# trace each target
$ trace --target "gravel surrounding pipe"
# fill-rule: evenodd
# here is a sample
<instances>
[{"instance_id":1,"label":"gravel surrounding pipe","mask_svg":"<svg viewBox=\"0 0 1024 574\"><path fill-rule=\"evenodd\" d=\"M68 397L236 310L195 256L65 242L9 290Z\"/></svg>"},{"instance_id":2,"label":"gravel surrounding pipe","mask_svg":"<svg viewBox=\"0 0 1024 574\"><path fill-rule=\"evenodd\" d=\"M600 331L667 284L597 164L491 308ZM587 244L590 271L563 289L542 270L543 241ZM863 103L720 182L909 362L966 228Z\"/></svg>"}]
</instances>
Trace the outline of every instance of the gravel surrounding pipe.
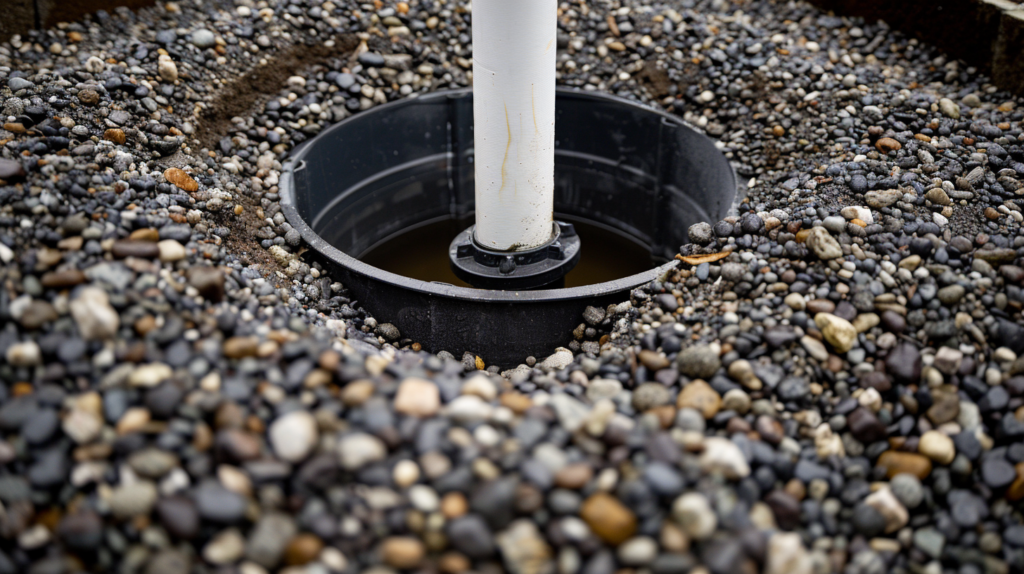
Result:
<instances>
[{"instance_id":1,"label":"gravel surrounding pipe","mask_svg":"<svg viewBox=\"0 0 1024 574\"><path fill-rule=\"evenodd\" d=\"M0 542L0 573L131 572L349 573L462 572L873 574L911 572L1016 573L1024 564L1024 100L994 89L988 78L880 22L832 16L801 2L679 1L564 2L559 24L559 84L627 96L680 115L713 136L751 185L735 216L690 227L679 272L632 292L628 301L583 313L565 348L505 371L479 355L428 354L383 317L373 317L313 258L280 212L278 177L289 150L333 122L386 101L468 83L470 25L462 2L372 4L237 0L229 12L223 2L167 2L133 13L120 9L0 45Z\"/></svg>"}]
</instances>

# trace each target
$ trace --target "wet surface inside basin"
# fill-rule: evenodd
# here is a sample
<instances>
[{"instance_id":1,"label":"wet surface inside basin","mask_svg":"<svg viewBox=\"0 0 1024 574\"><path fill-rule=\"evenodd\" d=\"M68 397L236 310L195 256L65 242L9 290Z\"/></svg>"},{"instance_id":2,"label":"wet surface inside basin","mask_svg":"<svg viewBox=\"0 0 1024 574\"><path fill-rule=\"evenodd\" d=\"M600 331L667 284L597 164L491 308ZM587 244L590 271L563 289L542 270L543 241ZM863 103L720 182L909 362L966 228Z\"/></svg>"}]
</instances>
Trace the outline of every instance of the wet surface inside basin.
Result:
<instances>
[{"instance_id":1,"label":"wet surface inside basin","mask_svg":"<svg viewBox=\"0 0 1024 574\"><path fill-rule=\"evenodd\" d=\"M438 222L426 224L404 232L373 247L358 259L377 268L411 278L431 282L440 282L463 287L470 287L451 271L447 250L451 239L471 224L472 220L447 219ZM593 285L645 272L663 261L654 261L646 247L620 234L596 225L580 221L571 221L586 248L582 249L579 264L565 277L565 287Z\"/></svg>"}]
</instances>

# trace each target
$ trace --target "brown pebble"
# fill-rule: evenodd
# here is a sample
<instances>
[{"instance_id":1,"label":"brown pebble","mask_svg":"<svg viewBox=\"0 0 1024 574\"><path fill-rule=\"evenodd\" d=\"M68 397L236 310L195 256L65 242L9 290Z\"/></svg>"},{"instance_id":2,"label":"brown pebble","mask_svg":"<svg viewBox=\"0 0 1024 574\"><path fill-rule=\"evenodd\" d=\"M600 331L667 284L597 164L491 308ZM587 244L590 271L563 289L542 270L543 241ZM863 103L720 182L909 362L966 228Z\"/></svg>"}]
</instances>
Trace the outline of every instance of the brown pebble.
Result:
<instances>
[{"instance_id":1,"label":"brown pebble","mask_svg":"<svg viewBox=\"0 0 1024 574\"><path fill-rule=\"evenodd\" d=\"M134 329L140 336L144 336L151 331L157 326L155 317L148 314L137 319L133 325Z\"/></svg>"},{"instance_id":2,"label":"brown pebble","mask_svg":"<svg viewBox=\"0 0 1024 574\"><path fill-rule=\"evenodd\" d=\"M75 236L62 239L57 244L57 248L70 251L77 251L81 249L84 242L84 239L80 236Z\"/></svg>"},{"instance_id":3,"label":"brown pebble","mask_svg":"<svg viewBox=\"0 0 1024 574\"><path fill-rule=\"evenodd\" d=\"M222 346L222 351L225 356L232 359L239 359L245 357L249 357L256 356L259 344L259 339L254 336L237 336L227 339Z\"/></svg>"},{"instance_id":4,"label":"brown pebble","mask_svg":"<svg viewBox=\"0 0 1024 574\"><path fill-rule=\"evenodd\" d=\"M674 422L677 411L676 407L672 405L663 405L649 409L645 414L651 414L655 416L660 424L661 428L666 429L670 428Z\"/></svg>"},{"instance_id":5,"label":"brown pebble","mask_svg":"<svg viewBox=\"0 0 1024 574\"><path fill-rule=\"evenodd\" d=\"M616 498L606 493L598 492L589 497L583 504L580 510L580 516L588 525L593 533L605 542L617 546L633 536L637 528L637 520L634 514Z\"/></svg>"},{"instance_id":6,"label":"brown pebble","mask_svg":"<svg viewBox=\"0 0 1024 574\"><path fill-rule=\"evenodd\" d=\"M471 563L467 557L457 552L447 552L439 558L438 565L441 571L447 574L460 574L469 571L471 567Z\"/></svg>"},{"instance_id":7,"label":"brown pebble","mask_svg":"<svg viewBox=\"0 0 1024 574\"><path fill-rule=\"evenodd\" d=\"M641 350L638 357L641 363L648 369L652 371L656 371L667 367L671 364L668 358L664 355L655 351L644 349L646 350Z\"/></svg>"},{"instance_id":8,"label":"brown pebble","mask_svg":"<svg viewBox=\"0 0 1024 574\"><path fill-rule=\"evenodd\" d=\"M26 129L22 123L14 122L7 122L9 123L4 123L3 128L4 130L9 131L13 133L25 133Z\"/></svg>"},{"instance_id":9,"label":"brown pebble","mask_svg":"<svg viewBox=\"0 0 1024 574\"><path fill-rule=\"evenodd\" d=\"M806 308L809 314L826 313L832 313L835 309L835 303L827 299L814 299L806 303Z\"/></svg>"},{"instance_id":10,"label":"brown pebble","mask_svg":"<svg viewBox=\"0 0 1024 574\"><path fill-rule=\"evenodd\" d=\"M201 421L194 427L192 445L198 452L206 452L212 446L213 438L213 433L209 426L204 422Z\"/></svg>"},{"instance_id":11,"label":"brown pebble","mask_svg":"<svg viewBox=\"0 0 1024 574\"><path fill-rule=\"evenodd\" d=\"M959 404L960 400L955 387L949 386L946 386L935 389L932 394L933 402L931 407L927 410L926 414L933 424L938 425L944 424L952 421L956 419L960 411Z\"/></svg>"},{"instance_id":12,"label":"brown pebble","mask_svg":"<svg viewBox=\"0 0 1024 574\"><path fill-rule=\"evenodd\" d=\"M779 527L786 530L794 529L799 525L801 512L799 500L788 490L776 489L765 495L763 501L771 510ZM786 486L798 491L798 489L791 480Z\"/></svg>"},{"instance_id":13,"label":"brown pebble","mask_svg":"<svg viewBox=\"0 0 1024 574\"><path fill-rule=\"evenodd\" d=\"M351 383L344 387L341 394L342 401L346 406L355 407L361 405L373 395L375 388L372 382L365 380L359 380Z\"/></svg>"},{"instance_id":14,"label":"brown pebble","mask_svg":"<svg viewBox=\"0 0 1024 574\"><path fill-rule=\"evenodd\" d=\"M556 485L562 488L575 489L583 488L589 481L593 475L593 470L589 464L583 463L575 463L567 465L558 471L555 476L555 481Z\"/></svg>"},{"instance_id":15,"label":"brown pebble","mask_svg":"<svg viewBox=\"0 0 1024 574\"><path fill-rule=\"evenodd\" d=\"M22 312L19 322L26 330L35 330L58 319L58 315L53 306L48 302L41 300L32 300Z\"/></svg>"},{"instance_id":16,"label":"brown pebble","mask_svg":"<svg viewBox=\"0 0 1024 574\"><path fill-rule=\"evenodd\" d=\"M768 415L760 415L755 422L755 429L764 441L770 444L778 445L785 436L784 428L780 421Z\"/></svg>"},{"instance_id":17,"label":"brown pebble","mask_svg":"<svg viewBox=\"0 0 1024 574\"><path fill-rule=\"evenodd\" d=\"M150 422L151 416L147 409L140 407L132 407L125 411L125 412L119 420L116 426L117 434L124 435L141 430L144 426Z\"/></svg>"},{"instance_id":18,"label":"brown pebble","mask_svg":"<svg viewBox=\"0 0 1024 574\"><path fill-rule=\"evenodd\" d=\"M999 219L1001 215L997 210L991 207L986 207L984 211L984 216L988 219L994 221Z\"/></svg>"},{"instance_id":19,"label":"brown pebble","mask_svg":"<svg viewBox=\"0 0 1024 574\"><path fill-rule=\"evenodd\" d=\"M165 179L172 184L187 192L193 192L197 191L199 187L198 183L185 172L178 168L169 168L163 174Z\"/></svg>"},{"instance_id":20,"label":"brown pebble","mask_svg":"<svg viewBox=\"0 0 1024 574\"><path fill-rule=\"evenodd\" d=\"M901 150L902 146L896 139L886 137L878 140L875 145L878 150L883 153L888 153L892 151Z\"/></svg>"},{"instance_id":21,"label":"brown pebble","mask_svg":"<svg viewBox=\"0 0 1024 574\"><path fill-rule=\"evenodd\" d=\"M740 417L731 417L726 425L726 432L729 434L746 434L751 432L752 428L746 420Z\"/></svg>"},{"instance_id":22,"label":"brown pebble","mask_svg":"<svg viewBox=\"0 0 1024 574\"><path fill-rule=\"evenodd\" d=\"M1015 465L1016 475L1015 479L1008 488L1006 492L1007 499L1011 501L1017 501L1024 498L1024 462L1020 462Z\"/></svg>"},{"instance_id":23,"label":"brown pebble","mask_svg":"<svg viewBox=\"0 0 1024 574\"><path fill-rule=\"evenodd\" d=\"M306 564L316 559L324 545L321 539L314 535L308 533L304 533L296 536L290 541L285 550L284 557L287 564L291 566L297 566Z\"/></svg>"},{"instance_id":24,"label":"brown pebble","mask_svg":"<svg viewBox=\"0 0 1024 574\"><path fill-rule=\"evenodd\" d=\"M798 501L800 501L804 499L806 495L806 485L800 480L796 478L792 478L785 484L784 489L786 492Z\"/></svg>"},{"instance_id":25,"label":"brown pebble","mask_svg":"<svg viewBox=\"0 0 1024 574\"><path fill-rule=\"evenodd\" d=\"M153 259L159 257L159 249L156 243L145 241L121 240L116 240L112 247L111 252L115 258L121 259L131 257L149 259Z\"/></svg>"},{"instance_id":26,"label":"brown pebble","mask_svg":"<svg viewBox=\"0 0 1024 574\"><path fill-rule=\"evenodd\" d=\"M722 401L720 396L709 384L702 380L697 379L690 382L678 395L676 406L681 409L684 408L692 408L700 411L706 419L710 419L716 415L720 409Z\"/></svg>"},{"instance_id":27,"label":"brown pebble","mask_svg":"<svg viewBox=\"0 0 1024 574\"><path fill-rule=\"evenodd\" d=\"M886 468L886 476L891 479L894 476L901 473L907 473L912 474L922 480L926 479L930 475L932 468L932 463L928 458L922 455L913 453L902 452L890 450L883 453L878 459L877 466Z\"/></svg>"},{"instance_id":28,"label":"brown pebble","mask_svg":"<svg viewBox=\"0 0 1024 574\"><path fill-rule=\"evenodd\" d=\"M527 410L532 406L532 400L529 396L516 392L506 392L501 395L500 400L501 404L517 414L521 414Z\"/></svg>"},{"instance_id":29,"label":"brown pebble","mask_svg":"<svg viewBox=\"0 0 1024 574\"><path fill-rule=\"evenodd\" d=\"M44 288L57 289L69 288L78 285L87 281L87 278L82 271L75 269L65 270L45 273L40 280Z\"/></svg>"},{"instance_id":30,"label":"brown pebble","mask_svg":"<svg viewBox=\"0 0 1024 574\"><path fill-rule=\"evenodd\" d=\"M12 388L12 396L17 397L26 395L34 393L34 388L31 383L25 382L20 382L15 384Z\"/></svg>"},{"instance_id":31,"label":"brown pebble","mask_svg":"<svg viewBox=\"0 0 1024 574\"><path fill-rule=\"evenodd\" d=\"M341 360L341 356L338 352L331 349L329 349L322 352L318 358L318 365L323 369L330 371L334 371L339 365Z\"/></svg>"},{"instance_id":32,"label":"brown pebble","mask_svg":"<svg viewBox=\"0 0 1024 574\"><path fill-rule=\"evenodd\" d=\"M113 142L117 144L124 144L126 141L126 136L124 131L120 129L115 128L111 128L104 131L104 139Z\"/></svg>"},{"instance_id":33,"label":"brown pebble","mask_svg":"<svg viewBox=\"0 0 1024 574\"><path fill-rule=\"evenodd\" d=\"M81 103L89 106L93 106L99 103L100 98L99 94L95 91L91 89L83 89L78 94L78 98Z\"/></svg>"},{"instance_id":34,"label":"brown pebble","mask_svg":"<svg viewBox=\"0 0 1024 574\"><path fill-rule=\"evenodd\" d=\"M158 229L150 228L144 228L133 231L129 236L129 240L152 242L154 243L160 241Z\"/></svg>"},{"instance_id":35,"label":"brown pebble","mask_svg":"<svg viewBox=\"0 0 1024 574\"><path fill-rule=\"evenodd\" d=\"M232 460L241 462L258 458L261 452L261 447L259 439L249 433L242 430L232 428L219 431L215 438L215 442L218 452Z\"/></svg>"},{"instance_id":36,"label":"brown pebble","mask_svg":"<svg viewBox=\"0 0 1024 574\"><path fill-rule=\"evenodd\" d=\"M245 419L245 413L241 406L231 401L224 401L216 408L214 419L215 428L219 429L234 428L240 428L244 425Z\"/></svg>"},{"instance_id":37,"label":"brown pebble","mask_svg":"<svg viewBox=\"0 0 1024 574\"><path fill-rule=\"evenodd\" d=\"M423 542L416 538L404 536L394 536L385 539L381 546L381 556L384 562L395 568L402 569L411 569L416 567L422 562L426 551Z\"/></svg>"},{"instance_id":38,"label":"brown pebble","mask_svg":"<svg viewBox=\"0 0 1024 574\"><path fill-rule=\"evenodd\" d=\"M36 264L36 269L40 270L51 267L58 264L63 258L63 254L60 250L43 247L36 252L37 263Z\"/></svg>"},{"instance_id":39,"label":"brown pebble","mask_svg":"<svg viewBox=\"0 0 1024 574\"><path fill-rule=\"evenodd\" d=\"M450 492L442 498L440 506L441 513L448 519L453 519L463 515L468 511L468 504L467 500L463 494L459 492Z\"/></svg>"}]
</instances>

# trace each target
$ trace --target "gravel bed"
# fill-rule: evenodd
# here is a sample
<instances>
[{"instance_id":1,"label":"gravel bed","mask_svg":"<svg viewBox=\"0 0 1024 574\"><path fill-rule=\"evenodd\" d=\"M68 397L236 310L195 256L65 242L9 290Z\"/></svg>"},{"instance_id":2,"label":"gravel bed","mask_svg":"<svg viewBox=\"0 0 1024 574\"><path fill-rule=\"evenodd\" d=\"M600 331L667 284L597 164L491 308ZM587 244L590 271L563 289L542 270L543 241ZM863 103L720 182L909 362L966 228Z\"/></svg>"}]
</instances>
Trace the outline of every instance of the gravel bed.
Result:
<instances>
[{"instance_id":1,"label":"gravel bed","mask_svg":"<svg viewBox=\"0 0 1024 574\"><path fill-rule=\"evenodd\" d=\"M517 365L489 365L486 356L425 353L394 326L374 319L321 269L304 261L302 241L280 213L276 184L287 152L332 123L381 103L471 83L470 8L458 2L195 1L95 14L0 46L0 573L293 574L428 572L541 574L684 573L1007 574L1024 570L1024 234L1024 110L975 71L881 24L830 16L802 2L561 2L558 83L620 95L676 113L717 140L749 188L733 217L690 227L678 271L605 309L588 308L567 347Z\"/></svg>"}]
</instances>

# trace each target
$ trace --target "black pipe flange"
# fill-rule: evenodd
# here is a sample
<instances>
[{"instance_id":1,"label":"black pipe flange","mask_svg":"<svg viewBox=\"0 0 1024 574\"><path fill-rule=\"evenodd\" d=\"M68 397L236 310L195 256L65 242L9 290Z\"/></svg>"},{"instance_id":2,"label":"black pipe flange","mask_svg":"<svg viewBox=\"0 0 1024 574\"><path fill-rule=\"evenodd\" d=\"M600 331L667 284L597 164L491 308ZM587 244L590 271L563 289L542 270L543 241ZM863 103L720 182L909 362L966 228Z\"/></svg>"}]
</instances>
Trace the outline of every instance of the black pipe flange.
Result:
<instances>
[{"instance_id":1,"label":"black pipe flange","mask_svg":"<svg viewBox=\"0 0 1024 574\"><path fill-rule=\"evenodd\" d=\"M551 239L542 245L531 249L511 252L489 250L475 241L474 225L459 234L450 244L449 257L452 271L462 280L477 288L509 290L531 290L545 288L558 288L564 286L564 276L575 267L579 260L581 243L573 224L555 221L552 225L553 230Z\"/></svg>"}]
</instances>

